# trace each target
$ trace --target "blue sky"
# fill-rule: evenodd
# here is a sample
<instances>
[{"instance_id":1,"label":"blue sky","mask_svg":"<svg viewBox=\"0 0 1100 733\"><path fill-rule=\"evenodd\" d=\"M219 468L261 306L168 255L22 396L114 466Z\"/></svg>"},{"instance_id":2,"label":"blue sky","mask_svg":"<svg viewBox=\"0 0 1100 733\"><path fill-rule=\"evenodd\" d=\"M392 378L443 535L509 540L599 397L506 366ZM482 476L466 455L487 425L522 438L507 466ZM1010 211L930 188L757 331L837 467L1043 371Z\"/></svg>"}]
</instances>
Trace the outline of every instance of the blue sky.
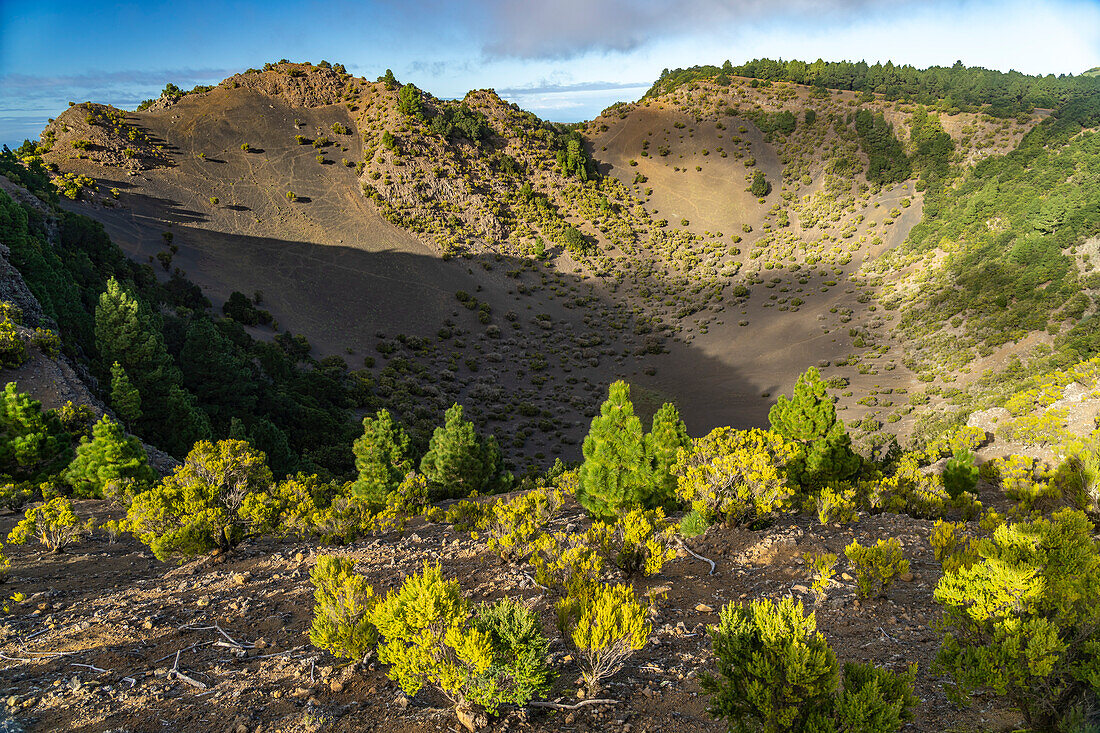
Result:
<instances>
[{"instance_id":1,"label":"blue sky","mask_svg":"<svg viewBox=\"0 0 1100 733\"><path fill-rule=\"evenodd\" d=\"M1100 0L1041 0L1017 3L986 0L593 0L404 0L293 2L279 0L206 3L191 0L118 3L0 0L0 143L12 145L37 136L48 119L74 101L94 100L132 109L141 99L156 96L168 81L184 87L216 82L235 72L280 59L341 62L354 74L374 78L390 67L397 76L442 97L460 97L470 88L491 87L521 106L557 122L589 119L614 101L637 99L663 69L760 57L890 60L922 66L955 62L1034 73L1077 73L1100 64Z\"/></svg>"}]
</instances>

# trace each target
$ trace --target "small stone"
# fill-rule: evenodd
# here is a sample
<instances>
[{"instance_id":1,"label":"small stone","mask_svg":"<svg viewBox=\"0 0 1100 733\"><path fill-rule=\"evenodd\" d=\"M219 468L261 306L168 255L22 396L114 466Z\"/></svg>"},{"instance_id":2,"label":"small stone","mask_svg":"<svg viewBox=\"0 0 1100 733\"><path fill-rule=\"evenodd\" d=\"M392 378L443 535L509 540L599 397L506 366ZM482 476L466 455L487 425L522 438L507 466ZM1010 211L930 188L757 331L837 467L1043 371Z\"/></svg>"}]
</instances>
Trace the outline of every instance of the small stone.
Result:
<instances>
[{"instance_id":1,"label":"small stone","mask_svg":"<svg viewBox=\"0 0 1100 733\"><path fill-rule=\"evenodd\" d=\"M408 707L409 701L407 697L403 694L399 694L394 701L397 706L404 711Z\"/></svg>"},{"instance_id":2,"label":"small stone","mask_svg":"<svg viewBox=\"0 0 1100 733\"><path fill-rule=\"evenodd\" d=\"M910 572L906 572L899 575L899 580L906 582L912 582L915 578L914 574Z\"/></svg>"},{"instance_id":3,"label":"small stone","mask_svg":"<svg viewBox=\"0 0 1100 733\"><path fill-rule=\"evenodd\" d=\"M147 620L143 622L142 627L145 630L149 630L153 628L153 624L151 620Z\"/></svg>"},{"instance_id":4,"label":"small stone","mask_svg":"<svg viewBox=\"0 0 1100 733\"><path fill-rule=\"evenodd\" d=\"M575 717L574 713L570 712L565 716L564 723L567 725L572 725L575 721Z\"/></svg>"},{"instance_id":5,"label":"small stone","mask_svg":"<svg viewBox=\"0 0 1100 733\"><path fill-rule=\"evenodd\" d=\"M294 562L299 563L303 562L305 555L301 552L297 552L293 558Z\"/></svg>"},{"instance_id":6,"label":"small stone","mask_svg":"<svg viewBox=\"0 0 1100 733\"><path fill-rule=\"evenodd\" d=\"M798 593L806 593L810 591L805 585L797 584L792 587L792 591Z\"/></svg>"},{"instance_id":7,"label":"small stone","mask_svg":"<svg viewBox=\"0 0 1100 733\"><path fill-rule=\"evenodd\" d=\"M330 684L330 688L333 693L339 693L343 691L343 684L337 680L333 680Z\"/></svg>"},{"instance_id":8,"label":"small stone","mask_svg":"<svg viewBox=\"0 0 1100 733\"><path fill-rule=\"evenodd\" d=\"M694 608L697 612L706 614L713 613L713 609L711 606L701 603Z\"/></svg>"},{"instance_id":9,"label":"small stone","mask_svg":"<svg viewBox=\"0 0 1100 733\"><path fill-rule=\"evenodd\" d=\"M845 572L841 574L841 579L847 581L853 581L854 579L851 575L846 572Z\"/></svg>"}]
</instances>

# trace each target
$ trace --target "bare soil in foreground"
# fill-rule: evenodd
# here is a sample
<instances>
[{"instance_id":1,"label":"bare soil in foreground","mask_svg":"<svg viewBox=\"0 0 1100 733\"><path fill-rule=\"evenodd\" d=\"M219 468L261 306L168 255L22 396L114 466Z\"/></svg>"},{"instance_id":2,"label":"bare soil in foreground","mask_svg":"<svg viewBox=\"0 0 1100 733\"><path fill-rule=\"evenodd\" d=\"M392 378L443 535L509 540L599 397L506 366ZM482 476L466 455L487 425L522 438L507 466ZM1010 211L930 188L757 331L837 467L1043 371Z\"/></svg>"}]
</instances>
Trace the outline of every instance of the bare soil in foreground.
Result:
<instances>
[{"instance_id":1,"label":"bare soil in foreground","mask_svg":"<svg viewBox=\"0 0 1100 733\"><path fill-rule=\"evenodd\" d=\"M13 567L4 592L26 594L0 628L0 691L10 714L29 731L79 731L83 733L175 731L261 733L312 731L435 731L460 729L444 698L427 690L406 699L375 660L351 665L311 646L308 637L313 602L309 571L321 553L350 555L379 594L396 587L425 561L439 560L475 602L507 596L524 599L543 615L559 677L547 699L576 703L579 678L566 646L553 630L553 600L527 577L525 567L505 565L481 543L445 524L431 525L415 519L403 532L332 549L312 543L265 540L178 567L161 563L129 536L113 544L100 534L61 554L45 554L32 547L10 546ZM859 602L849 575L841 576L816 612L818 624L841 661L870 661L899 671L912 661L919 665L916 690L921 702L907 731L1009 730L1020 725L1019 716L991 698L978 697L972 707L960 710L948 702L932 665L940 637L934 628L939 612L931 597L940 572L927 541L933 523L896 515L865 516L851 526L821 526L814 517L789 515L762 532L716 526L688 543L694 551L715 561L717 570L685 553L637 587L664 593L653 609L651 641L600 692L619 704L591 706L574 711L503 710L491 730L721 731L725 725L708 717L698 675L715 667L706 630L726 602L792 595L814 606L801 554L824 549L841 556L840 570L847 570L842 549L854 538L866 544L882 537L898 537L911 564L910 574L890 588L886 598ZM88 501L77 503L77 513L102 520L120 512L106 502ZM577 526L587 521L575 504L555 524ZM9 531L16 517L0 518L0 530Z\"/></svg>"}]
</instances>

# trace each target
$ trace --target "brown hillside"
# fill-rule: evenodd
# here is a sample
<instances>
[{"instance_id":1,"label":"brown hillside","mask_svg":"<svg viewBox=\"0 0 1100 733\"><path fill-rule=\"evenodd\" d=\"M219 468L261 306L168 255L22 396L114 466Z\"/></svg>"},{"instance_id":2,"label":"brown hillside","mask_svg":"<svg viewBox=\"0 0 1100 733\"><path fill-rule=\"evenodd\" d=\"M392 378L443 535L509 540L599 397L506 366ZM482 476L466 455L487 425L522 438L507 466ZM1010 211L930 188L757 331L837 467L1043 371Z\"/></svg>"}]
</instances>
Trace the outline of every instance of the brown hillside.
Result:
<instances>
[{"instance_id":1,"label":"brown hillside","mask_svg":"<svg viewBox=\"0 0 1100 733\"><path fill-rule=\"evenodd\" d=\"M833 173L833 162L846 156L866 159L846 118L861 103L851 93L814 96L808 88L785 84L757 88L738 78L727 88L698 83L639 103L616 106L586 127L587 148L604 177L587 181L560 168L563 133L485 89L451 103L420 92L423 119L400 111L398 88L309 64L277 64L233 76L210 90L160 100L137 114L79 104L65 112L46 129L47 159L65 173L86 175L98 182L72 207L103 221L114 238L136 259L162 256L203 286L217 305L233 291L260 292L280 327L305 334L322 354L375 355L378 341L401 333L423 337L433 344L431 355L411 355L431 368L455 375L454 389L440 397L464 399L494 385L559 417L542 428L510 418L505 399L485 409L505 421L497 430L543 433L535 443L516 441L534 453L578 439L607 382L621 376L678 402L694 433L720 424L761 425L771 400L812 363L864 390L901 391L914 384L885 337L891 315L872 308L879 284L856 275L860 266L900 243L920 217L921 195L908 183L883 187ZM967 161L1012 144L1029 125L958 114L945 123ZM486 116L485 139L435 133L428 121L432 116L467 112ZM886 416L889 399L871 405L842 401L847 420ZM798 126L790 134L760 131L771 113L797 112ZM862 103L885 113L905 140L908 107L876 101ZM491 309L486 324L454 298L462 290ZM759 199L746 190L754 172L763 171L772 191ZM448 320L467 335L455 343L437 339L436 333ZM587 239L587 252L565 247L571 228ZM542 248L550 262L543 266L534 256ZM454 257L481 253L480 261Z\"/></svg>"}]
</instances>

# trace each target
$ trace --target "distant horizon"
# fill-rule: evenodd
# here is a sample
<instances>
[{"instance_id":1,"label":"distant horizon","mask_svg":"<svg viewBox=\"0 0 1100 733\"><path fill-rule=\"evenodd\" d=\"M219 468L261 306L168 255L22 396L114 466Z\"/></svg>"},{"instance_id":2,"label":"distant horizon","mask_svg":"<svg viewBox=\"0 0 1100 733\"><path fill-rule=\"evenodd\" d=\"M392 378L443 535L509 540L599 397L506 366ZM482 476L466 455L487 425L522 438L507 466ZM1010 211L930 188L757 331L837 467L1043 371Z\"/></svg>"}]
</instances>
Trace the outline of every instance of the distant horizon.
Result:
<instances>
[{"instance_id":1,"label":"distant horizon","mask_svg":"<svg viewBox=\"0 0 1100 733\"><path fill-rule=\"evenodd\" d=\"M355 75L373 79L390 67L398 77L442 98L459 98L470 89L491 87L508 100L554 123L588 121L613 102L637 100L665 68L679 68L759 58L889 61L918 68L963 64L1030 74L1079 75L1100 65L1100 4L1086 0L931 0L817 0L807 9L805 0L645 0L562 0L535 5L503 0L473 0L445 5L426 0L409 0L399 5L375 0L323 8L305 7L288 0L235 0L215 6L195 0L154 7L113 4L91 7L73 0L9 0L0 9L0 142L14 147L26 139L36 139L47 122L73 102L93 101L131 110L144 99L157 97L168 82L187 89L199 84L215 84L234 73L281 58L342 63ZM58 38L81 38L82 44L59 43Z\"/></svg>"}]
</instances>

